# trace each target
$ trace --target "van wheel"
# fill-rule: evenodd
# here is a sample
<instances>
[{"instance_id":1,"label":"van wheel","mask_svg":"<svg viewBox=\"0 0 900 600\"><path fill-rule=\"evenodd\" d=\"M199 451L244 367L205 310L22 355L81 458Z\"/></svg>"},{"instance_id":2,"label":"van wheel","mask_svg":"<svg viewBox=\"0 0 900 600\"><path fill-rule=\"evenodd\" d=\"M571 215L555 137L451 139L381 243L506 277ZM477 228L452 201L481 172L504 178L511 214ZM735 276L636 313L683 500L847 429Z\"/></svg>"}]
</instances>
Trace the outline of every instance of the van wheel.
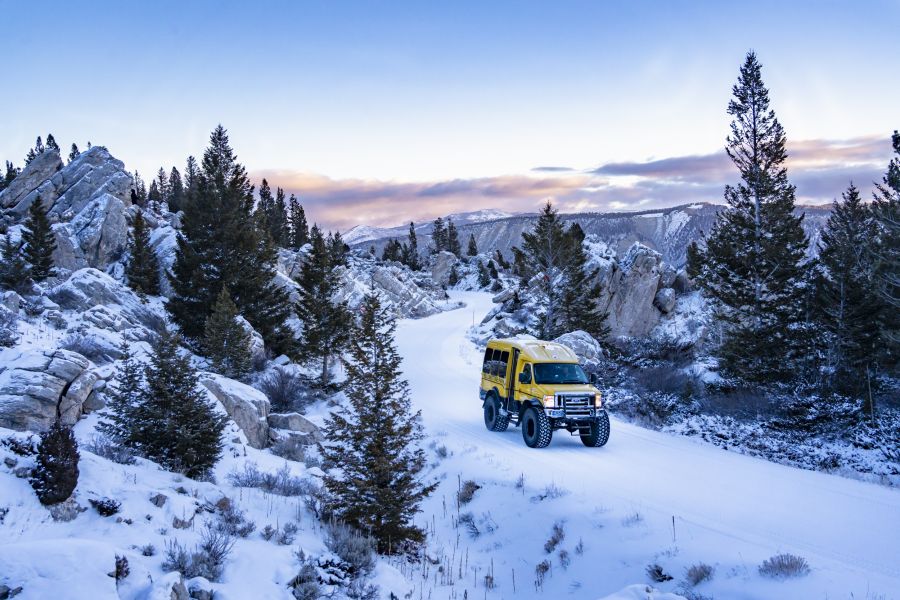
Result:
<instances>
[{"instance_id":1,"label":"van wheel","mask_svg":"<svg viewBox=\"0 0 900 600\"><path fill-rule=\"evenodd\" d=\"M526 445L532 448L543 448L549 445L552 438L552 430L550 421L545 412L533 406L529 406L525 411L523 415L521 425L523 438Z\"/></svg>"},{"instance_id":2,"label":"van wheel","mask_svg":"<svg viewBox=\"0 0 900 600\"><path fill-rule=\"evenodd\" d=\"M491 394L485 402L484 409L484 420L486 428L490 431L499 432L506 431L510 420L509 415L503 416L500 412L500 404L496 395Z\"/></svg>"},{"instance_id":3,"label":"van wheel","mask_svg":"<svg viewBox=\"0 0 900 600\"><path fill-rule=\"evenodd\" d=\"M610 433L610 423L608 414L604 411L601 416L593 420L590 425L589 433L580 435L582 441L585 446L592 447L602 447L607 443Z\"/></svg>"}]
</instances>

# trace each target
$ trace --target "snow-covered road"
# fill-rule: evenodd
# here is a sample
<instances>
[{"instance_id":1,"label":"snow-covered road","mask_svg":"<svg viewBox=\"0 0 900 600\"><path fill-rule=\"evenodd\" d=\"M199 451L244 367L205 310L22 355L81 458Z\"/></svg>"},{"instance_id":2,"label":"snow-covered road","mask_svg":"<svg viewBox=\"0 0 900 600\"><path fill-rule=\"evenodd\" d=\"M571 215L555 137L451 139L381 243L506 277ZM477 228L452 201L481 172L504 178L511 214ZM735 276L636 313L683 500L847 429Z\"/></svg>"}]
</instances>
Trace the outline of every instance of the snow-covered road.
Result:
<instances>
[{"instance_id":1,"label":"snow-covered road","mask_svg":"<svg viewBox=\"0 0 900 600\"><path fill-rule=\"evenodd\" d=\"M540 450L526 448L516 427L500 435L484 429L478 393L481 354L464 334L493 307L488 294L455 292L452 299L465 301L468 307L424 319L399 323L397 341L414 397L430 436L453 453L441 468L448 480L426 506L426 519L456 488L457 475L486 485L473 511L487 511L499 526L491 546L473 542L484 555L525 573L520 587L538 594L531 581L549 526L558 519L570 523L569 539L584 535L587 564L557 571L549 584L568 597L597 598L631 583L647 581L643 570L650 561L669 562L676 580L660 587L674 590L685 566L701 559L717 567L717 576L700 591L730 598L837 598L900 597L900 492L873 484L787 467L726 451L690 439L656 432L614 420L609 444L601 449L586 449L577 438L557 431L550 447ZM782 551L805 556L814 571L809 577L785 583L764 580L755 570L761 560ZM571 493L553 503L517 502L514 481L522 474L532 492L552 483Z\"/></svg>"}]
</instances>

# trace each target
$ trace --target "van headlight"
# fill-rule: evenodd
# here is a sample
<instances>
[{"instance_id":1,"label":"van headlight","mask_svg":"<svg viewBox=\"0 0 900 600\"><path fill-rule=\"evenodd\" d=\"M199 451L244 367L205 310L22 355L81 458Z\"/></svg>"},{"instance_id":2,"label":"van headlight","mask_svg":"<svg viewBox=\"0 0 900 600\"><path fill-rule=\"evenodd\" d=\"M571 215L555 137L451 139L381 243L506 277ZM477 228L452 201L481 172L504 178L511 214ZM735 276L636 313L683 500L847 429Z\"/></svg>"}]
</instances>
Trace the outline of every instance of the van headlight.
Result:
<instances>
[{"instance_id":1,"label":"van headlight","mask_svg":"<svg viewBox=\"0 0 900 600\"><path fill-rule=\"evenodd\" d=\"M595 393L594 398L594 407L597 408L601 408L602 406L601 394L599 393Z\"/></svg>"},{"instance_id":2,"label":"van headlight","mask_svg":"<svg viewBox=\"0 0 900 600\"><path fill-rule=\"evenodd\" d=\"M553 407L555 404L555 396L553 395L547 395L543 397L543 405L546 407Z\"/></svg>"}]
</instances>

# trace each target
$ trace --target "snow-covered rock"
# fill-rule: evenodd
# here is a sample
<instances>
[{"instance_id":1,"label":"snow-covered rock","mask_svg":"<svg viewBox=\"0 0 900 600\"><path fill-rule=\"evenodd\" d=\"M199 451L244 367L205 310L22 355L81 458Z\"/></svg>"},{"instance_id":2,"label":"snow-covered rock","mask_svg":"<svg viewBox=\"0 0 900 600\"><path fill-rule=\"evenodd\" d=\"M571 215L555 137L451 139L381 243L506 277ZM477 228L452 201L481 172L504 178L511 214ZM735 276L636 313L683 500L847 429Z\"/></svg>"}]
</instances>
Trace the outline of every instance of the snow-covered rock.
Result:
<instances>
[{"instance_id":1,"label":"snow-covered rock","mask_svg":"<svg viewBox=\"0 0 900 600\"><path fill-rule=\"evenodd\" d=\"M581 364L595 364L601 360L604 356L603 350L598 341L585 331L578 330L564 334L558 337L553 341L561 344L571 349L578 357Z\"/></svg>"},{"instance_id":2,"label":"snow-covered rock","mask_svg":"<svg viewBox=\"0 0 900 600\"><path fill-rule=\"evenodd\" d=\"M447 286L449 283L449 279L452 268L458 261L457 255L447 251L441 251L434 256L431 268L431 277L435 284L439 286Z\"/></svg>"},{"instance_id":3,"label":"snow-covered rock","mask_svg":"<svg viewBox=\"0 0 900 600\"><path fill-rule=\"evenodd\" d=\"M684 596L662 591L645 584L635 584L627 587L615 593L600 598L599 600L686 600Z\"/></svg>"},{"instance_id":4,"label":"snow-covered rock","mask_svg":"<svg viewBox=\"0 0 900 600\"><path fill-rule=\"evenodd\" d=\"M28 209L38 195L42 197L43 203L52 203L51 197L53 186L50 180L59 171L64 167L58 151L48 150L35 157L10 184L7 188L0 192L0 206L20 217L25 215Z\"/></svg>"},{"instance_id":5,"label":"snow-covered rock","mask_svg":"<svg viewBox=\"0 0 900 600\"><path fill-rule=\"evenodd\" d=\"M619 262L618 267L611 275L604 286L609 301L604 308L609 312L608 322L611 337L644 337L659 322L660 312L654 305L654 299L659 286L659 282L662 269L662 258L659 253L639 243L634 243Z\"/></svg>"},{"instance_id":6,"label":"snow-covered rock","mask_svg":"<svg viewBox=\"0 0 900 600\"><path fill-rule=\"evenodd\" d=\"M274 430L283 430L292 433L301 434L305 441L311 443L324 441L324 437L317 426L301 414L295 412L291 413L272 413L268 415L268 425Z\"/></svg>"},{"instance_id":7,"label":"snow-covered rock","mask_svg":"<svg viewBox=\"0 0 900 600\"><path fill-rule=\"evenodd\" d=\"M406 317L419 318L435 314L447 309L442 289L430 289L417 280L415 274L403 266L394 264L378 265L374 260L352 255L348 260L348 265L337 267L339 283L336 299L353 309L360 305L365 295L376 291L384 304L391 306L396 316L402 318Z\"/></svg>"},{"instance_id":8,"label":"snow-covered rock","mask_svg":"<svg viewBox=\"0 0 900 600\"><path fill-rule=\"evenodd\" d=\"M249 348L251 359L254 363L264 361L266 357L265 345L261 334L255 330L252 326L244 317L239 315L236 319L238 323L248 336L250 341Z\"/></svg>"},{"instance_id":9,"label":"snow-covered rock","mask_svg":"<svg viewBox=\"0 0 900 600\"><path fill-rule=\"evenodd\" d=\"M269 425L268 421L270 406L268 398L261 392L243 383L212 373L203 373L200 378L200 382L223 407L231 419L237 424L247 437L250 446L256 448L265 448L269 441Z\"/></svg>"},{"instance_id":10,"label":"snow-covered rock","mask_svg":"<svg viewBox=\"0 0 900 600\"><path fill-rule=\"evenodd\" d=\"M675 305L676 301L676 297L675 290L667 287L668 288L662 288L658 290L654 298L653 304L662 312L667 314L667 313L671 312Z\"/></svg>"},{"instance_id":11,"label":"snow-covered rock","mask_svg":"<svg viewBox=\"0 0 900 600\"><path fill-rule=\"evenodd\" d=\"M44 431L51 426L58 416L64 424L73 425L81 415L83 403L97 380L97 375L89 370L91 363L87 358L75 352L65 350L21 352L15 349L5 349L0 355L0 426L18 430Z\"/></svg>"},{"instance_id":12,"label":"snow-covered rock","mask_svg":"<svg viewBox=\"0 0 900 600\"><path fill-rule=\"evenodd\" d=\"M701 343L705 339L713 320L713 312L709 304L699 291L675 297L674 305L668 314L664 315L650 333L650 337L656 341L683 346L695 346Z\"/></svg>"}]
</instances>

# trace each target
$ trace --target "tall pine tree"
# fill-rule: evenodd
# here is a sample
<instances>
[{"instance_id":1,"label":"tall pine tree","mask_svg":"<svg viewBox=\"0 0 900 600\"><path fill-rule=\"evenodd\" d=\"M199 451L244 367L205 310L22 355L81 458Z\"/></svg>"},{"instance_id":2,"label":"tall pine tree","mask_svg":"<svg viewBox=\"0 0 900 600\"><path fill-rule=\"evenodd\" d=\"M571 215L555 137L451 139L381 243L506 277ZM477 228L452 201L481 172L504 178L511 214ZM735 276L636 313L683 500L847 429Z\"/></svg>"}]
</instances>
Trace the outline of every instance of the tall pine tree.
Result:
<instances>
[{"instance_id":1,"label":"tall pine tree","mask_svg":"<svg viewBox=\"0 0 900 600\"><path fill-rule=\"evenodd\" d=\"M438 217L433 221L432 232L432 247L431 252L435 254L448 249L447 229L442 218Z\"/></svg>"},{"instance_id":2,"label":"tall pine tree","mask_svg":"<svg viewBox=\"0 0 900 600\"><path fill-rule=\"evenodd\" d=\"M51 505L63 502L69 498L76 488L79 475L78 464L80 457L76 440L71 428L62 425L58 419L41 437L36 458L36 464L29 480L42 505Z\"/></svg>"},{"instance_id":3,"label":"tall pine tree","mask_svg":"<svg viewBox=\"0 0 900 600\"><path fill-rule=\"evenodd\" d=\"M24 257L29 266L29 271L31 279L37 282L43 281L53 274L54 269L53 252L57 249L56 239L39 195L28 209L28 216L24 224L25 228L22 234L22 241L24 245Z\"/></svg>"},{"instance_id":4,"label":"tall pine tree","mask_svg":"<svg viewBox=\"0 0 900 600\"><path fill-rule=\"evenodd\" d=\"M169 175L169 195L167 200L169 211L176 213L181 210L184 200L185 192L181 174L174 166Z\"/></svg>"},{"instance_id":5,"label":"tall pine tree","mask_svg":"<svg viewBox=\"0 0 900 600\"><path fill-rule=\"evenodd\" d=\"M477 256L478 252L477 244L475 239L474 234L470 234L470 237L468 242L467 251L467 255L470 257Z\"/></svg>"},{"instance_id":6,"label":"tall pine tree","mask_svg":"<svg viewBox=\"0 0 900 600\"><path fill-rule=\"evenodd\" d=\"M212 134L193 188L189 187L183 210L182 228L178 237L175 261L170 276L174 294L167 303L167 307L184 334L197 341L203 333L204 325L223 287L227 286L234 302L241 313L263 337L269 349L277 353L292 352L291 336L285 324L291 310L287 293L274 283L276 252L267 233L253 217L253 190L243 166L237 162L224 128L220 125Z\"/></svg>"},{"instance_id":7,"label":"tall pine tree","mask_svg":"<svg viewBox=\"0 0 900 600\"><path fill-rule=\"evenodd\" d=\"M290 247L297 251L309 242L309 228L304 209L296 197L292 194L289 200L288 217L290 233Z\"/></svg>"},{"instance_id":8,"label":"tall pine tree","mask_svg":"<svg viewBox=\"0 0 900 600\"><path fill-rule=\"evenodd\" d=\"M248 374L251 368L250 335L237 319L238 311L229 294L227 288L223 287L211 314L206 321L202 345L203 353L211 360L211 370L232 379L243 380Z\"/></svg>"},{"instance_id":9,"label":"tall pine tree","mask_svg":"<svg viewBox=\"0 0 900 600\"><path fill-rule=\"evenodd\" d=\"M446 240L446 250L458 256L461 256L461 246L458 235L458 232L454 223L448 217L447 221Z\"/></svg>"},{"instance_id":10,"label":"tall pine tree","mask_svg":"<svg viewBox=\"0 0 900 600\"><path fill-rule=\"evenodd\" d=\"M159 261L150 243L150 233L145 219L143 215L143 210L138 208L136 213L131 222L131 229L128 242L129 256L125 271L129 286L140 294L156 296L160 294L160 278Z\"/></svg>"},{"instance_id":11,"label":"tall pine tree","mask_svg":"<svg viewBox=\"0 0 900 600\"><path fill-rule=\"evenodd\" d=\"M302 323L299 350L302 356L309 360L317 360L322 362L320 385L326 387L330 382L330 358L340 353L347 341L350 334L351 315L343 304L336 303L334 297L337 287L337 276L333 268L333 256L320 229L314 225L311 231L311 249L302 267L298 282L300 286L296 312Z\"/></svg>"},{"instance_id":12,"label":"tall pine tree","mask_svg":"<svg viewBox=\"0 0 900 600\"><path fill-rule=\"evenodd\" d=\"M11 232L7 231L0 245L0 255L2 255L2 264L0 264L0 284L3 288L17 291L21 291L26 288L28 281L28 265L23 256L22 249L22 242L14 242L12 236Z\"/></svg>"},{"instance_id":13,"label":"tall pine tree","mask_svg":"<svg viewBox=\"0 0 900 600\"><path fill-rule=\"evenodd\" d=\"M608 314L601 311L598 302L603 289L600 284L599 269L589 269L587 253L584 249L583 243L585 236L581 228L577 223L572 223L566 233L569 244L568 256L563 266L565 285L560 298L560 311L566 330L584 330L599 340L610 334L607 322Z\"/></svg>"},{"instance_id":14,"label":"tall pine tree","mask_svg":"<svg viewBox=\"0 0 900 600\"><path fill-rule=\"evenodd\" d=\"M543 274L538 282L538 291L542 308L540 316L541 322L538 334L542 339L553 339L562 333L560 325L561 317L561 293L564 288L564 267L570 248L570 242L557 212L548 200L532 232L523 233L523 253L525 257L529 274Z\"/></svg>"},{"instance_id":15,"label":"tall pine tree","mask_svg":"<svg viewBox=\"0 0 900 600\"><path fill-rule=\"evenodd\" d=\"M418 243L414 223L410 221L408 233L408 243L404 248L402 259L402 262L408 266L411 270L418 270L422 267L419 258Z\"/></svg>"},{"instance_id":16,"label":"tall pine tree","mask_svg":"<svg viewBox=\"0 0 900 600\"><path fill-rule=\"evenodd\" d=\"M894 370L900 368L900 133L894 131L892 138L894 155L891 160L883 180L876 188L873 210L877 226L877 236L871 245L875 260L876 287L885 306L882 331L886 348L885 357L888 366Z\"/></svg>"},{"instance_id":17,"label":"tall pine tree","mask_svg":"<svg viewBox=\"0 0 900 600\"><path fill-rule=\"evenodd\" d=\"M401 359L394 344L395 323L388 308L382 306L376 295L369 295L363 301L359 326L352 338L345 390L349 401L349 410L332 412L325 425L326 444L321 448L327 473L323 481L331 497L330 509L342 521L373 536L381 553L404 552L406 542L421 542L424 538L424 531L412 523L421 501L436 488L420 480L426 463L421 443L424 436L419 413L413 413L407 381L401 380Z\"/></svg>"},{"instance_id":18,"label":"tall pine tree","mask_svg":"<svg viewBox=\"0 0 900 600\"><path fill-rule=\"evenodd\" d=\"M804 260L808 242L801 225L803 217L794 216L794 186L788 182L786 167L785 133L769 104L768 91L763 83L760 63L751 51L742 67L727 110L733 119L726 149L742 180L737 186L727 186L725 192L726 208L718 213L716 222L694 262L700 264L699 280L705 291L716 300L724 327L724 341L720 350L726 371L749 380L769 380L795 376L798 363L806 350L802 338L803 324Z\"/></svg>"},{"instance_id":19,"label":"tall pine tree","mask_svg":"<svg viewBox=\"0 0 900 600\"><path fill-rule=\"evenodd\" d=\"M132 437L138 430L138 417L139 403L142 392L144 379L142 366L134 357L127 342L122 342L120 365L117 369L114 385L110 385L106 389L107 403L97 429L115 443L126 448L135 448L139 440Z\"/></svg>"},{"instance_id":20,"label":"tall pine tree","mask_svg":"<svg viewBox=\"0 0 900 600\"><path fill-rule=\"evenodd\" d=\"M827 364L832 385L844 391L864 395L877 358L882 303L874 286L872 256L867 250L867 245L876 235L875 224L869 207L862 203L858 189L851 184L840 202L836 202L821 236L819 247L819 260L825 273L817 287L817 305L821 323L826 333Z\"/></svg>"}]
</instances>

